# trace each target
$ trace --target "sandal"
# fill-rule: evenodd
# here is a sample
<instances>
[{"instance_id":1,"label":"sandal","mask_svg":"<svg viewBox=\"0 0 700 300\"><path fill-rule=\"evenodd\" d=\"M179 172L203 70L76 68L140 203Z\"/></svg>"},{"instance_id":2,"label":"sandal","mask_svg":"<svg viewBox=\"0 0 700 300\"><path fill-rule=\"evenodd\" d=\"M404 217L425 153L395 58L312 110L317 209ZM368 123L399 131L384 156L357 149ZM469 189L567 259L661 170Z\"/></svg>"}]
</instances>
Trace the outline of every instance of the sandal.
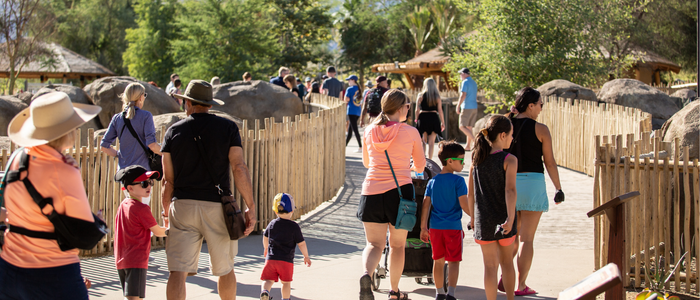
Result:
<instances>
[{"instance_id":1,"label":"sandal","mask_svg":"<svg viewBox=\"0 0 700 300\"><path fill-rule=\"evenodd\" d=\"M517 290L514 292L515 296L524 296L529 295L536 294L538 293L534 290L526 286L524 290L520 291L521 290Z\"/></svg>"},{"instance_id":2,"label":"sandal","mask_svg":"<svg viewBox=\"0 0 700 300\"><path fill-rule=\"evenodd\" d=\"M408 300L408 295L405 293L400 292L400 290L395 292L396 291L390 290L388 299L393 300ZM396 298L392 298L392 296L396 296Z\"/></svg>"},{"instance_id":3,"label":"sandal","mask_svg":"<svg viewBox=\"0 0 700 300\"><path fill-rule=\"evenodd\" d=\"M369 274L364 274L360 279L360 292L359 299L362 300L374 300L374 295L372 289L372 279Z\"/></svg>"},{"instance_id":4,"label":"sandal","mask_svg":"<svg viewBox=\"0 0 700 300\"><path fill-rule=\"evenodd\" d=\"M261 292L260 296L260 300L272 300L272 297L270 297L268 291L265 291Z\"/></svg>"}]
</instances>

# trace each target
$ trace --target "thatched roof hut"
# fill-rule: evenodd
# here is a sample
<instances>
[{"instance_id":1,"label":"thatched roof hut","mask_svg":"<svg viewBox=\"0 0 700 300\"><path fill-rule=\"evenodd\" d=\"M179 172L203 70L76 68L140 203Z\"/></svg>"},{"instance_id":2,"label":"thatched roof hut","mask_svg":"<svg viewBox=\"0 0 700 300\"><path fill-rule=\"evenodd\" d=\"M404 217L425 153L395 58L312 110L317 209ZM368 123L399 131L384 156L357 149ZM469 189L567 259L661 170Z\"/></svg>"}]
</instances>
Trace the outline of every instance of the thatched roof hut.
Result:
<instances>
[{"instance_id":1,"label":"thatched roof hut","mask_svg":"<svg viewBox=\"0 0 700 300\"><path fill-rule=\"evenodd\" d=\"M439 48L434 48L414 58L402 63L401 62L377 64L372 66L372 72L379 73L393 73L404 74L412 90L413 89L418 85L418 86L422 85L421 78L432 76L436 76L439 81L443 81L449 89L449 84L446 78L449 78L449 73L442 71L444 64L448 62L450 58L449 56L445 56Z\"/></svg>"}]
</instances>

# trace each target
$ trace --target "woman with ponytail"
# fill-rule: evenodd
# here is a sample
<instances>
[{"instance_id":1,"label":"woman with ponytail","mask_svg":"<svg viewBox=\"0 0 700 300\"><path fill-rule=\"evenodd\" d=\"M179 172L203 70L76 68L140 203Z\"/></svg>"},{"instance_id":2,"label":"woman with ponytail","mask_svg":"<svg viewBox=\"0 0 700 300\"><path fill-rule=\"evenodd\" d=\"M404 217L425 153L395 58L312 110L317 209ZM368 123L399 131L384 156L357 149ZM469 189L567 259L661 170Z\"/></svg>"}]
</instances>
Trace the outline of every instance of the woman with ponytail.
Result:
<instances>
[{"instance_id":1,"label":"woman with ponytail","mask_svg":"<svg viewBox=\"0 0 700 300\"><path fill-rule=\"evenodd\" d=\"M147 97L144 86L139 83L135 82L128 85L120 96L123 103L123 112L114 115L104 136L101 142L101 150L108 155L114 157L118 157L118 162L119 170L131 165L139 165L150 171L148 156L135 138L126 126L124 119L128 119L137 135L140 140L150 149L157 154L161 154L160 145L156 142L155 133L156 132L152 114L142 108ZM113 149L112 144L118 137L121 145L119 150Z\"/></svg>"},{"instance_id":2,"label":"woman with ponytail","mask_svg":"<svg viewBox=\"0 0 700 300\"><path fill-rule=\"evenodd\" d=\"M518 167L516 184L518 193L516 209L518 222L516 240L519 244L512 253L513 257L517 256L518 279L517 284L516 297L538 293L526 285L526 280L530 270L534 253L533 244L534 238L542 213L548 211L549 205L544 176L545 167L557 191L554 200L556 205L565 199L562 191L556 162L553 154L551 134L547 126L536 121L543 108L544 104L538 91L530 87L526 87L517 92L515 104L508 115L513 125L514 134L512 143L506 151L516 156L518 160ZM503 286L500 282L498 289L502 290Z\"/></svg>"},{"instance_id":3,"label":"woman with ponytail","mask_svg":"<svg viewBox=\"0 0 700 300\"><path fill-rule=\"evenodd\" d=\"M398 286L404 265L405 243L408 231L395 228L398 214L400 198L397 186L389 164L390 162L404 198L412 199L414 192L411 176L411 171L422 173L426 164L422 146L422 141L417 129L404 123L410 108L410 101L404 93L395 89L386 91L381 100L382 112L364 132L363 145L363 164L368 170L363 184L357 216L363 223L366 239L366 246L363 252L363 263L364 273L360 280L360 300L373 300L372 283L372 276L381 258L387 239L387 229L389 233L389 268L391 289L389 293L389 299L408 299L407 294L400 292ZM410 165L413 157L413 166Z\"/></svg>"}]
</instances>

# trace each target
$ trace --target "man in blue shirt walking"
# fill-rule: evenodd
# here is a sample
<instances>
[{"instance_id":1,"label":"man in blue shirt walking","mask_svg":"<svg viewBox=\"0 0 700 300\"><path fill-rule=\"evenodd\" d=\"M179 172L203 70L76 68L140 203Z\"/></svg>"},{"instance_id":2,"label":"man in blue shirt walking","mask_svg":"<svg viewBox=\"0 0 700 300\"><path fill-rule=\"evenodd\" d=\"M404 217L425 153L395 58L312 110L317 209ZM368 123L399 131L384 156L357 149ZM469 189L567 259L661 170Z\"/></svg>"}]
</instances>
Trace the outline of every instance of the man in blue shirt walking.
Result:
<instances>
[{"instance_id":1,"label":"man in blue shirt walking","mask_svg":"<svg viewBox=\"0 0 700 300\"><path fill-rule=\"evenodd\" d=\"M477 101L477 84L470 75L470 72L468 68L463 68L459 71L462 81L460 91L459 103L456 108L456 112L460 115L459 128L467 137L467 143L466 147L467 151L470 151L474 145L475 139L472 129L477 120L477 110L478 106Z\"/></svg>"}]
</instances>

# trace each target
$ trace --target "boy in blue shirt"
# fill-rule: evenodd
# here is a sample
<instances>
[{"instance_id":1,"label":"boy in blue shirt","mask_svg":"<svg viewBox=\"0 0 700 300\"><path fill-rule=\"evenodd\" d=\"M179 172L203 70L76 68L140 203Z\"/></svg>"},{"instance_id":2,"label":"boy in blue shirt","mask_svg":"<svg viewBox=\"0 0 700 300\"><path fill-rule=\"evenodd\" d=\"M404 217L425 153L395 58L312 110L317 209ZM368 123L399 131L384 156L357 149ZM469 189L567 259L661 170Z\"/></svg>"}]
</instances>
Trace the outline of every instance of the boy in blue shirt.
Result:
<instances>
[{"instance_id":1,"label":"boy in blue shirt","mask_svg":"<svg viewBox=\"0 0 700 300\"><path fill-rule=\"evenodd\" d=\"M463 211L468 214L467 187L464 178L453 173L462 171L464 162L465 150L462 146L453 141L441 141L438 156L443 166L441 173L430 180L427 186L422 206L421 225L421 241L430 242L432 249L432 257L434 261L433 276L436 288L436 300L457 300L454 296L459 274L459 265L462 258L463 239L464 235L461 220ZM445 260L448 264L448 290L444 291L444 270Z\"/></svg>"}]
</instances>

